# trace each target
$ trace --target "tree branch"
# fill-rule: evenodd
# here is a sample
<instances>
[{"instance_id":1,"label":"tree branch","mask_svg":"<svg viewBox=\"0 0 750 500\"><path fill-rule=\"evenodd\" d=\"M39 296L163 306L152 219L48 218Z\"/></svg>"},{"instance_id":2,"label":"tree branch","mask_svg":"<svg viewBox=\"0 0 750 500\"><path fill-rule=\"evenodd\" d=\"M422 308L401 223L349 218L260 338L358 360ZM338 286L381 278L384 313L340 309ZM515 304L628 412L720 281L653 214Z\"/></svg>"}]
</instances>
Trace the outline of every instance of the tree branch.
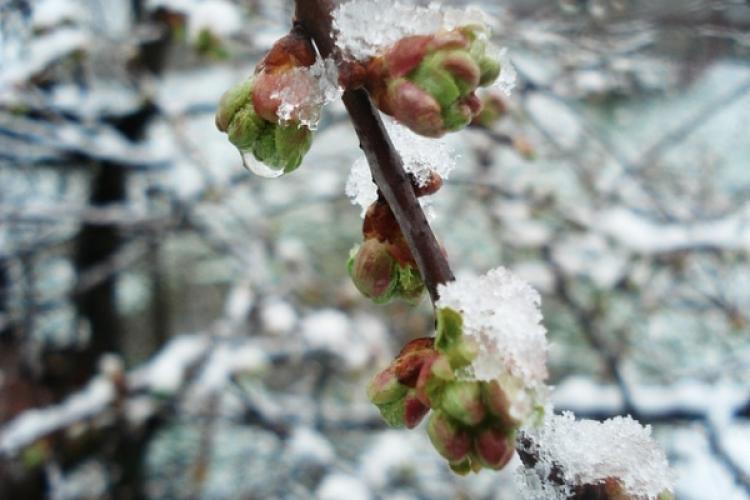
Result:
<instances>
[{"instance_id":1,"label":"tree branch","mask_svg":"<svg viewBox=\"0 0 750 500\"><path fill-rule=\"evenodd\" d=\"M366 92L361 89L345 90L343 101L357 133L361 147L367 158L374 180L392 211L410 248L433 302L438 299L437 285L453 280L454 276L418 201L411 183L404 170L402 159L391 142L378 113ZM333 57L341 68L343 60L333 41L331 13L336 6L332 0L296 0L296 24L310 35L323 57Z\"/></svg>"}]
</instances>

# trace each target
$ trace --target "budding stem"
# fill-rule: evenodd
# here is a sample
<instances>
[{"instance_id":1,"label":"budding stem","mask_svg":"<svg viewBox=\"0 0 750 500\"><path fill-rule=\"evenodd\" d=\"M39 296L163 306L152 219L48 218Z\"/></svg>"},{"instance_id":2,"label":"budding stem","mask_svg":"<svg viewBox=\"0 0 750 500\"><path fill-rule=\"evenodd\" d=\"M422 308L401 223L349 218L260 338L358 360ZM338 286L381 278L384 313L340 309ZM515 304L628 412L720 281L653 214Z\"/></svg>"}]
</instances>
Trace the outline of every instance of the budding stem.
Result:
<instances>
[{"instance_id":1,"label":"budding stem","mask_svg":"<svg viewBox=\"0 0 750 500\"><path fill-rule=\"evenodd\" d=\"M342 98L360 141L360 146L367 158L374 180L393 213L413 255L433 303L438 300L437 285L454 280L454 276L418 201L411 182L404 170L402 159L392 144L381 120L366 91L359 89L345 90ZM336 5L333 0L296 0L295 29L302 28L310 35L323 57L333 57L338 66L342 64L342 58L332 38L331 14Z\"/></svg>"}]
</instances>

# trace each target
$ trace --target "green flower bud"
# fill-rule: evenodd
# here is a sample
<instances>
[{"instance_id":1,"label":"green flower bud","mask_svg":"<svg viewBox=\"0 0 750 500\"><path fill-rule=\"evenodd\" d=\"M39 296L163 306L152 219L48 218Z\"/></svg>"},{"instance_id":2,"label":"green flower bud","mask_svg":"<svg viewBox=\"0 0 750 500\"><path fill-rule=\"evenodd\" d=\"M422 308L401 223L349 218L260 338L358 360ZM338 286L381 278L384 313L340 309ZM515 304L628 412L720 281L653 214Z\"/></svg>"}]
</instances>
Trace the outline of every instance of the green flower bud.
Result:
<instances>
[{"instance_id":1,"label":"green flower bud","mask_svg":"<svg viewBox=\"0 0 750 500\"><path fill-rule=\"evenodd\" d=\"M486 412L481 397L480 382L470 381L456 381L446 385L441 401L441 407L447 414L462 423L469 426L474 426L480 423L486 417Z\"/></svg>"},{"instance_id":2,"label":"green flower bud","mask_svg":"<svg viewBox=\"0 0 750 500\"><path fill-rule=\"evenodd\" d=\"M409 80L432 96L442 107L447 106L455 101L460 97L461 93L458 87L451 76L442 66L442 57L428 56L418 68L410 75Z\"/></svg>"},{"instance_id":3,"label":"green flower bud","mask_svg":"<svg viewBox=\"0 0 750 500\"><path fill-rule=\"evenodd\" d=\"M399 279L396 262L389 252L386 244L382 243L376 239L372 238L364 241L348 264L349 273L356 288L365 296L380 304L388 302L395 293Z\"/></svg>"},{"instance_id":4,"label":"green flower bud","mask_svg":"<svg viewBox=\"0 0 750 500\"><path fill-rule=\"evenodd\" d=\"M472 464L470 458L466 458L459 462L453 462L449 463L450 468L457 474L462 476L466 475L472 471Z\"/></svg>"},{"instance_id":5,"label":"green flower bud","mask_svg":"<svg viewBox=\"0 0 750 500\"><path fill-rule=\"evenodd\" d=\"M411 429L417 426L425 415L429 412L429 407L420 402L416 395L416 391L412 390L407 391L404 396L388 403L377 405L382 417L389 426L395 428L404 428Z\"/></svg>"},{"instance_id":6,"label":"green flower bud","mask_svg":"<svg viewBox=\"0 0 750 500\"><path fill-rule=\"evenodd\" d=\"M466 104L455 102L450 105L443 108L443 115L444 125L446 129L452 131L461 129L467 126L472 121L473 115L471 110Z\"/></svg>"},{"instance_id":7,"label":"green flower bud","mask_svg":"<svg viewBox=\"0 0 750 500\"><path fill-rule=\"evenodd\" d=\"M283 168L284 172L288 173L296 169L301 163L304 156L309 149L312 143L312 132L306 127L291 123L287 125L275 125L275 145L276 147L275 162L269 165L277 167Z\"/></svg>"},{"instance_id":8,"label":"green flower bud","mask_svg":"<svg viewBox=\"0 0 750 500\"><path fill-rule=\"evenodd\" d=\"M409 302L414 303L419 301L423 294L425 287L421 275L417 269L409 265L397 265L397 270L398 276L397 280L398 284L396 294Z\"/></svg>"},{"instance_id":9,"label":"green flower bud","mask_svg":"<svg viewBox=\"0 0 750 500\"><path fill-rule=\"evenodd\" d=\"M258 116L254 111L250 104L237 110L234 114L226 130L229 139L231 143L241 150L252 150L260 137L270 128L270 124Z\"/></svg>"},{"instance_id":10,"label":"green flower bud","mask_svg":"<svg viewBox=\"0 0 750 500\"><path fill-rule=\"evenodd\" d=\"M367 394L370 401L376 405L381 405L401 399L406 395L408 388L399 383L392 366L390 366L377 374L370 382L367 389Z\"/></svg>"},{"instance_id":11,"label":"green flower bud","mask_svg":"<svg viewBox=\"0 0 750 500\"><path fill-rule=\"evenodd\" d=\"M453 380L454 376L453 371L446 357L436 353L434 356L426 360L422 366L419 373L416 384L417 395L424 404L433 408L438 406L444 388L447 381Z\"/></svg>"},{"instance_id":12,"label":"green flower bud","mask_svg":"<svg viewBox=\"0 0 750 500\"><path fill-rule=\"evenodd\" d=\"M472 439L468 431L460 426L459 424L440 411L435 411L430 418L427 429L428 435L433 445L440 455L446 458L449 462L459 464L466 459L472 447Z\"/></svg>"},{"instance_id":13,"label":"green flower bud","mask_svg":"<svg viewBox=\"0 0 750 500\"><path fill-rule=\"evenodd\" d=\"M478 60L480 72L479 86L487 86L493 83L498 77L501 71L501 65L498 59L490 57L483 57Z\"/></svg>"},{"instance_id":14,"label":"green flower bud","mask_svg":"<svg viewBox=\"0 0 750 500\"><path fill-rule=\"evenodd\" d=\"M252 102L252 95L253 79L248 79L226 91L221 98L219 104L215 118L215 122L218 129L223 132L227 132L229 126L233 118L237 112L248 104Z\"/></svg>"}]
</instances>

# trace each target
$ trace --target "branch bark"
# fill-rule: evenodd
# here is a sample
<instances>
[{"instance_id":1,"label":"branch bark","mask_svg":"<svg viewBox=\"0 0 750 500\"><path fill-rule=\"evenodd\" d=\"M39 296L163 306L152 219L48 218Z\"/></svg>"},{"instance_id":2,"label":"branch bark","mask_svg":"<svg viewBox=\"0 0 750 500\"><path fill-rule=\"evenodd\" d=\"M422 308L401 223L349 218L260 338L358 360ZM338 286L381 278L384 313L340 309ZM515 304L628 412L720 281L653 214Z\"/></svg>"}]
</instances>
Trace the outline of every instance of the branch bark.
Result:
<instances>
[{"instance_id":1,"label":"branch bark","mask_svg":"<svg viewBox=\"0 0 750 500\"><path fill-rule=\"evenodd\" d=\"M438 285L454 280L454 276L420 205L403 167L403 161L391 142L378 113L364 89L350 89L345 91L342 99L351 119L360 142L360 146L367 158L374 180L392 211L404 235L433 302L438 300ZM330 0L296 0L296 14L295 25L305 31L312 38L323 57L333 57L340 67L344 61L342 55L335 45L332 34L332 12L336 4Z\"/></svg>"}]
</instances>

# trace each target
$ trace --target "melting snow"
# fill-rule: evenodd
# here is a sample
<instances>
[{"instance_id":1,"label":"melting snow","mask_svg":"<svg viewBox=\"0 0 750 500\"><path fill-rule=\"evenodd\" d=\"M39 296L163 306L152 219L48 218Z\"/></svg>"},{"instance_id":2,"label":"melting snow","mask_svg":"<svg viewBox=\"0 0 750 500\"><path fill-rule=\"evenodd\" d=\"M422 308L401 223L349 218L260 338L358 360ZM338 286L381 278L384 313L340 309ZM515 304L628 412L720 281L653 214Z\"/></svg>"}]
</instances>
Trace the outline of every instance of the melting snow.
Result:
<instances>
[{"instance_id":1,"label":"melting snow","mask_svg":"<svg viewBox=\"0 0 750 500\"><path fill-rule=\"evenodd\" d=\"M280 99L277 115L282 123L292 120L297 120L311 130L315 130L319 122L322 107L338 98L344 92L338 83L338 71L333 59L318 59L311 67L297 67L284 74L279 85L282 90L272 93L271 97Z\"/></svg>"}]
</instances>

